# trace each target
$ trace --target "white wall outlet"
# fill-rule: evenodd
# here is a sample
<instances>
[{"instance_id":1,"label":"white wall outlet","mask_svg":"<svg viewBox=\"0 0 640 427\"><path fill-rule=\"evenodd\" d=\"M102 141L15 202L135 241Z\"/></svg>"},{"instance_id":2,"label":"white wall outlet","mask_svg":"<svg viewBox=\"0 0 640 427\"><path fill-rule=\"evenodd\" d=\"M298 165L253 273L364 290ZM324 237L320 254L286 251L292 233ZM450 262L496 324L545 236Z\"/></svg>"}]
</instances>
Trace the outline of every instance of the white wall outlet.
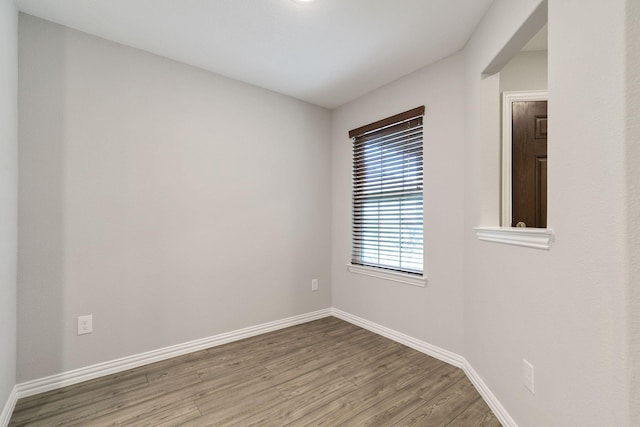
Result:
<instances>
[{"instance_id":1,"label":"white wall outlet","mask_svg":"<svg viewBox=\"0 0 640 427\"><path fill-rule=\"evenodd\" d=\"M79 335L88 334L92 333L92 315L87 315L83 316L79 316L77 319L77 334Z\"/></svg>"},{"instance_id":2,"label":"white wall outlet","mask_svg":"<svg viewBox=\"0 0 640 427\"><path fill-rule=\"evenodd\" d=\"M318 291L319 282L318 279L312 279L312 282L311 287L312 291Z\"/></svg>"},{"instance_id":3,"label":"white wall outlet","mask_svg":"<svg viewBox=\"0 0 640 427\"><path fill-rule=\"evenodd\" d=\"M535 394L534 381L534 367L528 361L523 359L523 381L526 388L533 394Z\"/></svg>"}]
</instances>

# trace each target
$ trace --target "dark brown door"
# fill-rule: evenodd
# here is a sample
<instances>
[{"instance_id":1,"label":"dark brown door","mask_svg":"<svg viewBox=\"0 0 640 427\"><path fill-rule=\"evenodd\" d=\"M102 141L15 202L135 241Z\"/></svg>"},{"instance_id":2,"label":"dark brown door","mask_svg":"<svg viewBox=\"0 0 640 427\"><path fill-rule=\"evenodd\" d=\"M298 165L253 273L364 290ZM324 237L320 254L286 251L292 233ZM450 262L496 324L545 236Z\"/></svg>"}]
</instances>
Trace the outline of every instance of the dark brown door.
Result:
<instances>
[{"instance_id":1,"label":"dark brown door","mask_svg":"<svg viewBox=\"0 0 640 427\"><path fill-rule=\"evenodd\" d=\"M547 101L525 101L512 103L512 226L546 228L547 218Z\"/></svg>"}]
</instances>

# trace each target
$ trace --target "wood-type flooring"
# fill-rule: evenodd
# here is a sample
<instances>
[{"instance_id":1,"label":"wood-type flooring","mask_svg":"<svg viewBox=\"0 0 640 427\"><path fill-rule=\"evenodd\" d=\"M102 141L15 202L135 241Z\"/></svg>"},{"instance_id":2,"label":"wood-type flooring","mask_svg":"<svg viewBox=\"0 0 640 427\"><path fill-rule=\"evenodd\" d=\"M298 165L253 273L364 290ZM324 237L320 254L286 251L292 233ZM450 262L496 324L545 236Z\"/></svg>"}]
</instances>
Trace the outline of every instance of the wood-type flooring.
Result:
<instances>
[{"instance_id":1,"label":"wood-type flooring","mask_svg":"<svg viewBox=\"0 0 640 427\"><path fill-rule=\"evenodd\" d=\"M461 370L410 348L333 317L318 320L178 357L18 400L9 426L199 426L457 426L501 426L497 419Z\"/></svg>"}]
</instances>

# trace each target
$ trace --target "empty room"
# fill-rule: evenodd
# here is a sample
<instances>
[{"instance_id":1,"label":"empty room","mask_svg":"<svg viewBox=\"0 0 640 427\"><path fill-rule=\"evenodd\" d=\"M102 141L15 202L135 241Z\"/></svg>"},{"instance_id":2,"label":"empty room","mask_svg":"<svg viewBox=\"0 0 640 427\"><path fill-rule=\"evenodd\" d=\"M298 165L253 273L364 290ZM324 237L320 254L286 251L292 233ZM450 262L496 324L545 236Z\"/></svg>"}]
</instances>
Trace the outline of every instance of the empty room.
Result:
<instances>
[{"instance_id":1,"label":"empty room","mask_svg":"<svg viewBox=\"0 0 640 427\"><path fill-rule=\"evenodd\" d=\"M640 26L640 1L631 0L0 0L0 426L411 426L630 427L640 425Z\"/></svg>"}]
</instances>

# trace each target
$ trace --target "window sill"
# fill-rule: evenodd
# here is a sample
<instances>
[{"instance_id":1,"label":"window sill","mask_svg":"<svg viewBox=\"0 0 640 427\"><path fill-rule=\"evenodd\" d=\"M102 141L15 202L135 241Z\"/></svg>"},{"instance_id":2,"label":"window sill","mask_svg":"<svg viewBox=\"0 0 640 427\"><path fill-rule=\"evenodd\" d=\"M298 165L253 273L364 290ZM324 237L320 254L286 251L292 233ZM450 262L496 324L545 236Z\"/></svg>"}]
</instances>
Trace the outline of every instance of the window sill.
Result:
<instances>
[{"instance_id":1,"label":"window sill","mask_svg":"<svg viewBox=\"0 0 640 427\"><path fill-rule=\"evenodd\" d=\"M554 238L552 229L532 228L496 227L475 227L474 229L479 240L483 241L513 245L538 249L549 250Z\"/></svg>"},{"instance_id":2,"label":"window sill","mask_svg":"<svg viewBox=\"0 0 640 427\"><path fill-rule=\"evenodd\" d=\"M356 265L350 263L346 265L349 272L364 275L411 285L419 287L426 287L427 281L426 277L415 276L413 275L395 272L387 271L375 268Z\"/></svg>"}]
</instances>

